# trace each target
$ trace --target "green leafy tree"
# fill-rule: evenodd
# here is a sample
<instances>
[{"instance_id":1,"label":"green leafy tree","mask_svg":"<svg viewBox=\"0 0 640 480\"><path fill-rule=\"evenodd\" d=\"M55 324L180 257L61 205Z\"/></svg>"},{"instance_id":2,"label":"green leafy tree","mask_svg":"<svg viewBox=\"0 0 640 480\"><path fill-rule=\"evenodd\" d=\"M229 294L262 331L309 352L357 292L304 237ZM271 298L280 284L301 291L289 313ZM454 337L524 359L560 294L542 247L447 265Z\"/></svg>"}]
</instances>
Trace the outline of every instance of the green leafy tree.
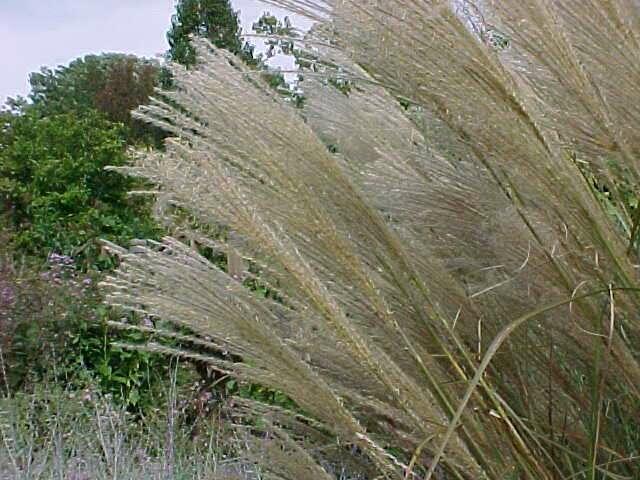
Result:
<instances>
[{"instance_id":1,"label":"green leafy tree","mask_svg":"<svg viewBox=\"0 0 640 480\"><path fill-rule=\"evenodd\" d=\"M139 200L132 200L126 193L135 185L129 181L123 182L116 174L103 171L106 165L122 165L126 162L125 147L129 144L159 145L164 135L163 131L131 118L131 110L146 102L160 80L161 68L157 62L122 54L86 55L54 70L46 68L30 75L31 90L28 102L21 98L10 100L2 113L0 136L0 192L5 213L14 232L15 245L24 253L43 254L50 250L70 254L82 253L82 260L95 261L95 239L102 236L125 238L150 229L153 223L147 207Z\"/></svg>"},{"instance_id":2,"label":"green leafy tree","mask_svg":"<svg viewBox=\"0 0 640 480\"><path fill-rule=\"evenodd\" d=\"M9 117L0 138L0 193L7 208L9 222L15 230L15 244L21 251L39 256L54 251L93 260L97 258L96 240L101 237L125 240L144 234L155 234L156 230L145 202L128 196L127 192L133 188L134 183L113 172L106 172L103 168L109 165L123 165L127 162L125 130L123 126L109 121L95 111L62 113L42 117L36 109L29 109L25 113Z\"/></svg>"},{"instance_id":3,"label":"green leafy tree","mask_svg":"<svg viewBox=\"0 0 640 480\"><path fill-rule=\"evenodd\" d=\"M251 59L251 48L241 40L238 15L232 8L229 0L180 0L177 5L167 37L170 47L168 54L170 59L187 66L193 66L196 62L196 54L190 37L194 35L206 37L217 47L226 49L236 54L241 54L246 59Z\"/></svg>"}]
</instances>

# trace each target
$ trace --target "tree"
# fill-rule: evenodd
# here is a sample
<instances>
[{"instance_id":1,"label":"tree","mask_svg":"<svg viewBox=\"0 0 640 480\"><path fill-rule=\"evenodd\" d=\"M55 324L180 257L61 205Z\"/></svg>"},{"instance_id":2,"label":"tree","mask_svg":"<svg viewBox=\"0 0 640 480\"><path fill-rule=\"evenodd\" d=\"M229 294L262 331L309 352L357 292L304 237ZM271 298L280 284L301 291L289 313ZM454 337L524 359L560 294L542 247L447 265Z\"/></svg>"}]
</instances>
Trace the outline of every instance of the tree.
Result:
<instances>
[{"instance_id":1,"label":"tree","mask_svg":"<svg viewBox=\"0 0 640 480\"><path fill-rule=\"evenodd\" d=\"M170 47L168 54L170 59L176 62L190 67L196 63L195 51L190 38L191 35L203 36L213 43L216 47L223 48L237 54L241 54L246 58L251 58L250 48L242 42L240 35L240 27L237 13L233 11L229 0L180 0L176 6L176 12L172 18L171 26L167 36Z\"/></svg>"},{"instance_id":2,"label":"tree","mask_svg":"<svg viewBox=\"0 0 640 480\"><path fill-rule=\"evenodd\" d=\"M147 204L126 195L135 186L133 181L103 169L107 166L127 163L125 130L123 126L109 121L95 111L61 113L44 116L36 109L27 109L24 113L8 118L0 138L0 192L8 211L9 221L15 232L15 243L25 253L45 256L51 251L93 260L97 258L97 239L104 236L123 240L156 232Z\"/></svg>"},{"instance_id":3,"label":"tree","mask_svg":"<svg viewBox=\"0 0 640 480\"><path fill-rule=\"evenodd\" d=\"M35 108L42 117L63 113L74 112L81 114L90 110L101 112L109 121L122 123L127 127L125 131L128 141L159 144L163 136L162 131L132 119L131 111L140 105L146 103L161 79L162 70L158 62L123 54L108 53L99 55L90 55L74 60L67 66L61 66L56 69L42 68L40 72L32 73L29 78L31 89L29 97L33 105L24 107Z\"/></svg>"},{"instance_id":4,"label":"tree","mask_svg":"<svg viewBox=\"0 0 640 480\"><path fill-rule=\"evenodd\" d=\"M163 131L131 118L131 112L141 105L146 104L160 80L161 70L157 63L139 59L132 56L127 56L113 61L108 67L102 88L96 92L94 99L94 105L97 110L105 114L109 120L122 123L128 128L127 135L132 142L140 141L159 145L164 136Z\"/></svg>"}]
</instances>

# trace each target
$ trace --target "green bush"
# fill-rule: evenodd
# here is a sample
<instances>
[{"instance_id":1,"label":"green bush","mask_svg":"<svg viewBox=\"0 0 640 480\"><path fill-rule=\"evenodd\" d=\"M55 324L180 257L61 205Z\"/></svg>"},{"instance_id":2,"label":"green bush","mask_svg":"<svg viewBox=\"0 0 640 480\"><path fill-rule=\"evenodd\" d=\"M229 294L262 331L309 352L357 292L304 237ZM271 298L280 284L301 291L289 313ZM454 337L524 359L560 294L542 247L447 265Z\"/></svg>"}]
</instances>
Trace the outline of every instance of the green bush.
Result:
<instances>
[{"instance_id":1,"label":"green bush","mask_svg":"<svg viewBox=\"0 0 640 480\"><path fill-rule=\"evenodd\" d=\"M148 202L128 195L135 183L115 173L103 170L108 165L124 165L127 161L123 126L108 121L95 111L81 115L70 113L41 117L35 111L27 110L24 114L14 116L3 132L0 143L0 191L8 211L8 219L15 232L14 243L19 252L44 258L51 252L69 255L84 262L101 262L97 242L99 238L124 241L141 236L158 236L159 230L150 215Z\"/></svg>"},{"instance_id":2,"label":"green bush","mask_svg":"<svg viewBox=\"0 0 640 480\"><path fill-rule=\"evenodd\" d=\"M3 352L6 369L6 388L10 391L32 391L38 383L47 382L66 386L72 389L81 388L86 381L91 381L101 388L102 394L110 394L118 403L134 411L146 410L157 407L163 396L162 391L169 376L169 360L165 357L142 351L122 350L112 345L112 341L138 342L144 340L141 333L128 331L114 335L108 331L107 321L116 319L114 312L104 306L96 286L100 273L93 271L83 273L77 269L72 257L52 253L42 269L25 268L20 271L4 266L0 289L4 291L3 338ZM180 383L193 379L184 367L177 371Z\"/></svg>"}]
</instances>

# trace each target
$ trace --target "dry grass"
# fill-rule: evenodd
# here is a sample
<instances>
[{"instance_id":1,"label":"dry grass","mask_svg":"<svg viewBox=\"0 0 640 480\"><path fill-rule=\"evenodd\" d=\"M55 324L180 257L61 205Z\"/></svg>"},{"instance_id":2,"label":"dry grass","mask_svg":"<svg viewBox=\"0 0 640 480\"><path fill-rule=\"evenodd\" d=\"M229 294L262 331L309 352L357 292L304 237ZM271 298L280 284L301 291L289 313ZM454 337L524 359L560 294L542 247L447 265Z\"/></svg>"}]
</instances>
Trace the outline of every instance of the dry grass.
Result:
<instances>
[{"instance_id":1,"label":"dry grass","mask_svg":"<svg viewBox=\"0 0 640 480\"><path fill-rule=\"evenodd\" d=\"M249 403L238 409L238 424L269 432L272 441L256 440L256 450L273 478L332 478L330 463L348 457L351 475L367 478L554 479L634 478L639 447L637 428L640 394L637 210L623 198L621 185L638 185L640 143L635 127L639 118L639 6L630 0L548 1L541 0L484 2L480 9L442 1L313 1L276 2L325 20L306 41L322 73L304 82L308 100L302 113L271 94L255 75L222 53L200 43L201 68L190 72L174 66L178 90L161 94L137 116L174 133L165 152L143 152L128 173L154 181L166 212L174 205L192 211L202 223L229 226L232 248L244 257L274 294L262 299L187 246L168 237L162 243L140 242L129 250L108 246L123 259L118 272L105 283L110 303L152 314L193 331L196 343L206 336L214 351L235 353L205 357L220 370L286 393L300 408L295 413ZM347 96L322 80L332 69L336 64L355 84ZM594 178L608 186L606 203L592 186ZM403 110L398 96L413 105Z\"/></svg>"},{"instance_id":2,"label":"dry grass","mask_svg":"<svg viewBox=\"0 0 640 480\"><path fill-rule=\"evenodd\" d=\"M231 455L225 457L224 452L229 452L229 442L221 442L214 421L207 437L196 441L191 438L182 413L176 405L168 405L166 410L138 420L124 410L114 406L113 400L100 395L97 389L89 387L85 390L63 390L56 386L41 384L32 392L11 394L0 399L0 479L5 480L43 480L64 479L69 480L128 479L153 480L209 480L214 478L256 480L260 478L259 470Z\"/></svg>"}]
</instances>

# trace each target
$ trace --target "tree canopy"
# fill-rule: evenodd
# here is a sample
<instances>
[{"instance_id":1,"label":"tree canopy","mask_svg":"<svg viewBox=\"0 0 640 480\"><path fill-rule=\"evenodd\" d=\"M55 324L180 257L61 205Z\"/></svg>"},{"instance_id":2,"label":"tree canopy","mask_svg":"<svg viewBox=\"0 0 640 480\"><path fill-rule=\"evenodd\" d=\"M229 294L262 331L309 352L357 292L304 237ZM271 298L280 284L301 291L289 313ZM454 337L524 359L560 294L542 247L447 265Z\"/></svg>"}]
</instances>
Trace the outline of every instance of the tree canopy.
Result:
<instances>
[{"instance_id":1,"label":"tree canopy","mask_svg":"<svg viewBox=\"0 0 640 480\"><path fill-rule=\"evenodd\" d=\"M124 126L109 121L95 111L58 113L43 117L33 108L23 114L13 116L0 135L0 193L3 197L10 223L16 229L16 243L23 251L34 254L45 254L51 251L86 256L95 256L95 240L100 237L127 239L142 234L153 234L153 224L143 204L126 195L133 186L132 180L104 170L107 165L124 165L127 158L125 153L126 135Z\"/></svg>"},{"instance_id":2,"label":"tree canopy","mask_svg":"<svg viewBox=\"0 0 640 480\"><path fill-rule=\"evenodd\" d=\"M74 60L67 66L60 66L54 70L46 67L30 75L31 92L28 97L34 108L43 116L72 112L83 113L93 109L104 115L107 120L124 124L127 128L126 135L131 142L158 143L162 135L158 129L152 128L133 119L130 112L138 106L145 103L161 80L162 70L158 62L130 55L114 53L90 55Z\"/></svg>"},{"instance_id":3,"label":"tree canopy","mask_svg":"<svg viewBox=\"0 0 640 480\"><path fill-rule=\"evenodd\" d=\"M247 58L251 58L250 48L241 41L240 34L240 26L237 12L233 10L229 0L180 0L176 7L176 12L172 18L171 27L166 36L170 46L168 53L170 59L183 65L190 66L196 64L196 54L190 38L191 34L205 37L217 47L226 49L236 54L241 54Z\"/></svg>"}]
</instances>

